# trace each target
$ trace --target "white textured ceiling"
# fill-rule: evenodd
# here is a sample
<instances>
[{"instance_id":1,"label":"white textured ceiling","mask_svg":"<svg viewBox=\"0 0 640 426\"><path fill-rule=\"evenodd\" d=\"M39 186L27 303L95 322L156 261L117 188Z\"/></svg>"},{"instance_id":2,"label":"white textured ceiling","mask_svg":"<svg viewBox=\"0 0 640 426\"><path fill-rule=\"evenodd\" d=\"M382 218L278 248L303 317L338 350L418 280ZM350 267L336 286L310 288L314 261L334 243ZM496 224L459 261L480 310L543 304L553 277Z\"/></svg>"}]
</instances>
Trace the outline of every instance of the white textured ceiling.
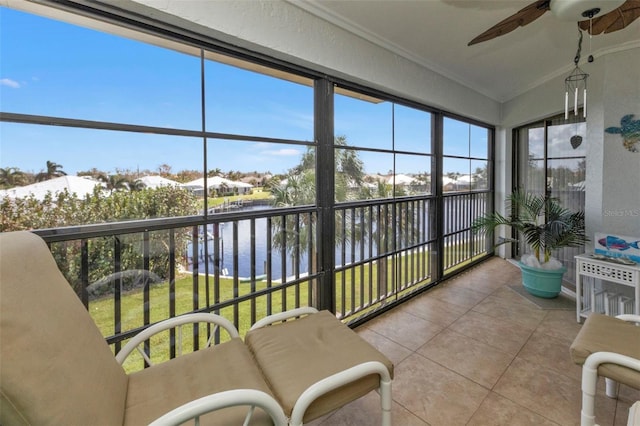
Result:
<instances>
[{"instance_id":1,"label":"white textured ceiling","mask_svg":"<svg viewBox=\"0 0 640 426\"><path fill-rule=\"evenodd\" d=\"M532 0L289 0L294 4L318 16L396 53L461 83L498 101L507 101L549 79L568 72L572 69L579 36L576 23L559 20L550 11L530 24L500 37L472 46L466 46L469 41L498 22L530 4ZM591 51L596 61L603 52L623 50L640 46L640 19L626 28L613 33L594 36L590 39L588 33L584 36L580 66L588 73L587 57Z\"/></svg>"}]
</instances>

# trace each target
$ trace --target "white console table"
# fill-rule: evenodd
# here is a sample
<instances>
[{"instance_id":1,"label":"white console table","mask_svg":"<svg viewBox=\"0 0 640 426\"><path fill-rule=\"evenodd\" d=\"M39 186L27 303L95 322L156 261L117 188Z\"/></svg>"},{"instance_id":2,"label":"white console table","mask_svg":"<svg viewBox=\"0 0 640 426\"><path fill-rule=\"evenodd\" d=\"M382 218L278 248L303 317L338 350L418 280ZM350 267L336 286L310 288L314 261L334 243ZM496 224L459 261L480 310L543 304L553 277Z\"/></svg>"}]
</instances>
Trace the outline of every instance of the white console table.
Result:
<instances>
[{"instance_id":1,"label":"white console table","mask_svg":"<svg viewBox=\"0 0 640 426\"><path fill-rule=\"evenodd\" d=\"M588 254L576 255L576 318L579 323L592 312L597 312L615 315L625 313L640 314L640 264L627 265L596 259ZM622 299L614 293L596 289L595 284L588 286L583 285L583 277L591 277L612 283L633 288L634 299L626 298ZM632 309L632 313L627 311Z\"/></svg>"}]
</instances>

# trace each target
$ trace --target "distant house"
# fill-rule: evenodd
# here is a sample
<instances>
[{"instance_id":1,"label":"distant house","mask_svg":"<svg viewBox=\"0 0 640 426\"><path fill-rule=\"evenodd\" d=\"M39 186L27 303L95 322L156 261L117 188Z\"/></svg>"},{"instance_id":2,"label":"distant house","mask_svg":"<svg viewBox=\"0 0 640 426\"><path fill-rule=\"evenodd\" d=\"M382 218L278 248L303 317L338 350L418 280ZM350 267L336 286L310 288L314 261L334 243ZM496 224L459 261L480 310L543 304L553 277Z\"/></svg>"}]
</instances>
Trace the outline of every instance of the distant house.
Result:
<instances>
[{"instance_id":1,"label":"distant house","mask_svg":"<svg viewBox=\"0 0 640 426\"><path fill-rule=\"evenodd\" d=\"M237 192L240 194L247 194L251 192L254 186L248 183L233 181L233 188L237 188Z\"/></svg>"},{"instance_id":2,"label":"distant house","mask_svg":"<svg viewBox=\"0 0 640 426\"><path fill-rule=\"evenodd\" d=\"M152 175L148 176L137 179L144 184L146 188L154 189L159 187L174 186L182 186L179 182L168 179L158 175Z\"/></svg>"},{"instance_id":3,"label":"distant house","mask_svg":"<svg viewBox=\"0 0 640 426\"><path fill-rule=\"evenodd\" d=\"M418 181L415 178L404 174L395 174L397 175L392 175L387 178L387 183L390 184L394 184L400 186L409 186L414 184Z\"/></svg>"},{"instance_id":4,"label":"distant house","mask_svg":"<svg viewBox=\"0 0 640 426\"><path fill-rule=\"evenodd\" d=\"M241 178L240 181L244 183L249 184L261 186L263 182L267 182L273 176L270 174L251 174L253 175L248 175Z\"/></svg>"},{"instance_id":5,"label":"distant house","mask_svg":"<svg viewBox=\"0 0 640 426\"><path fill-rule=\"evenodd\" d=\"M0 191L0 198L25 198L33 195L37 200L43 201L47 194L55 195L66 190L72 194L76 194L79 198L84 199L88 194L92 194L96 186L104 187L103 183L88 177L83 177L67 175L24 186Z\"/></svg>"},{"instance_id":6,"label":"distant house","mask_svg":"<svg viewBox=\"0 0 640 426\"><path fill-rule=\"evenodd\" d=\"M230 191L240 194L245 194L251 192L253 185L246 183L231 180L217 176L207 178L207 191L215 190L218 191L225 188ZM205 178L200 178L181 185L182 187L190 189L195 195L204 196L205 190Z\"/></svg>"},{"instance_id":7,"label":"distant house","mask_svg":"<svg viewBox=\"0 0 640 426\"><path fill-rule=\"evenodd\" d=\"M472 178L471 175L466 174L464 175L460 175L455 178L456 179L445 176L442 177L442 182L444 191L452 191L469 190L471 187Z\"/></svg>"}]
</instances>

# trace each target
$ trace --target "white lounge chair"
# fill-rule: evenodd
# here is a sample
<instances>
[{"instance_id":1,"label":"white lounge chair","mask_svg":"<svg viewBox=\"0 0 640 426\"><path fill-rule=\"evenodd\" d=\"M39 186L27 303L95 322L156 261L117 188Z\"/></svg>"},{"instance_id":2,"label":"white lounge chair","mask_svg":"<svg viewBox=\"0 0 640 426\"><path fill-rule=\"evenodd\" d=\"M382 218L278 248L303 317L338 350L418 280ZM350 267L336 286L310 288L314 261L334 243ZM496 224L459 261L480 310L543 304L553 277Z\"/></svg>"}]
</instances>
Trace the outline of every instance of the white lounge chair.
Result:
<instances>
[{"instance_id":1,"label":"white lounge chair","mask_svg":"<svg viewBox=\"0 0 640 426\"><path fill-rule=\"evenodd\" d=\"M257 324L243 343L232 323L215 314L191 314L173 318L153 326L132 338L115 357L92 319L59 270L46 244L40 237L28 232L0 233L0 424L5 426L35 424L165 425L182 423L190 418L198 418L200 424L226 425L299 424L333 410L374 389L381 390L384 425L390 425L392 363L330 313L307 308L274 316ZM227 332L230 338L223 343L207 347L127 375L120 363L155 333L194 322L204 322ZM305 317L267 327L262 325L301 316ZM288 366L289 376L282 374L282 366Z\"/></svg>"},{"instance_id":2,"label":"white lounge chair","mask_svg":"<svg viewBox=\"0 0 640 426\"><path fill-rule=\"evenodd\" d=\"M612 317L592 312L588 317L571 346L571 357L576 364L582 365L582 399L581 426L595 426L595 399L598 376L606 377L606 395L612 398L617 397L619 383L627 385L636 389L640 389L640 325L640 315L621 315L617 317ZM637 405L629 414L630 421L636 415Z\"/></svg>"}]
</instances>

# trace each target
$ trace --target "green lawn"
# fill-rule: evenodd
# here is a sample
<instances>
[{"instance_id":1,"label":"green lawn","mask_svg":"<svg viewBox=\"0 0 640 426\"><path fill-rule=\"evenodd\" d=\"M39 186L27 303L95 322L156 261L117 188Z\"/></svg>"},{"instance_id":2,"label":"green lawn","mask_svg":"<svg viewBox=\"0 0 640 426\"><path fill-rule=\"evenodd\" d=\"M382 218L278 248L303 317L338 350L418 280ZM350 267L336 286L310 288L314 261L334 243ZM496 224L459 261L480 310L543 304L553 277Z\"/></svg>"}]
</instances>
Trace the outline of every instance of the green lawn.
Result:
<instances>
[{"instance_id":1,"label":"green lawn","mask_svg":"<svg viewBox=\"0 0 640 426\"><path fill-rule=\"evenodd\" d=\"M226 203L233 203L239 200L247 201L258 200L266 200L271 198L272 196L271 192L261 187L255 187L251 194L246 194L229 196L213 197L209 197L207 201L209 208L217 207Z\"/></svg>"},{"instance_id":2,"label":"green lawn","mask_svg":"<svg viewBox=\"0 0 640 426\"><path fill-rule=\"evenodd\" d=\"M187 275L176 280L174 296L176 316L207 306L205 278L201 276L198 281L198 305L194 307L193 296L193 281L191 276ZM243 336L251 325L252 302L255 304L256 320L267 315L268 296L264 295L242 303L222 309L219 314L233 322L236 315L238 319L238 329ZM144 313L143 292L139 290L130 292L121 298L121 330L125 331L142 326ZM168 282L152 285L149 290L150 323L154 323L169 318L170 295ZM90 302L89 311L105 338L114 334L114 301L111 296ZM219 292L219 301L233 300L235 296L240 296L251 293L251 285L247 283L240 283L237 289L237 294L234 294L233 279L220 279ZM153 361L167 360L169 353L169 332L158 334L151 342ZM286 309L295 308L295 288L290 288L273 292L270 297L274 312L279 312L282 301L283 293L286 293ZM182 331L184 352L189 352L193 346L192 326L184 326ZM142 368L142 358L137 354L131 355L125 364L126 371L134 371ZM307 289L301 285L299 292L302 307L307 305ZM210 277L210 305L214 302L214 290L213 277ZM201 334L199 341L202 346L206 341L204 328L200 326ZM257 282L256 291L265 288L266 282ZM229 338L224 332L220 337L223 342Z\"/></svg>"},{"instance_id":3,"label":"green lawn","mask_svg":"<svg viewBox=\"0 0 640 426\"><path fill-rule=\"evenodd\" d=\"M309 281L296 286L291 286L286 289L278 289L277 284L272 284L274 290L269 296L265 295L222 309L219 314L233 322L237 319L237 327L242 337L252 324L251 311L256 313L255 321L267 315L267 306L269 297L274 313L300 306L308 306ZM352 312L352 308L360 309L369 302L378 299L378 264L368 263L335 273L337 312L345 312L347 316ZM219 293L218 300L214 300L215 285L213 276L209 278L209 298L207 302L205 278L200 276L198 282L198 304L194 306L194 298L193 277L187 274L176 279L174 297L176 316L220 302L234 300L238 297L252 293L251 283L239 283L236 289L232 279L221 278L218 285ZM126 331L143 326L143 290L135 290L124 295L121 299L121 330ZM105 338L114 334L114 299L110 296L89 302L89 311ZM170 296L168 283L152 284L149 290L149 304L150 322L154 323L169 318ZM396 262L400 272L400 282L404 285L408 284L410 279L422 276L429 264L429 252L400 257ZM151 342L153 362L159 362L169 358L169 332L158 334ZM182 331L184 352L190 352L193 345L193 327L185 326ZM129 372L141 369L143 365L141 356L134 354L128 358L124 368ZM392 260L387 261L387 292L392 291L393 275ZM416 290L413 285L400 291L394 289L393 301L403 294ZM199 340L201 347L206 343L206 329L201 325ZM358 313L359 316L380 306L380 303L375 303ZM255 284L255 290L266 289L266 282L260 281ZM447 271L449 272L464 266L469 260ZM228 336L224 332L220 337L222 341L228 340ZM286 306L282 309L283 295L286 299Z\"/></svg>"},{"instance_id":4,"label":"green lawn","mask_svg":"<svg viewBox=\"0 0 640 426\"><path fill-rule=\"evenodd\" d=\"M186 275L176 280L174 301L176 316L207 306L205 279L201 276L198 281L199 305L194 307L192 276ZM243 337L251 325L251 311L255 310L257 320L267 315L267 305L269 296L265 295L223 309L218 313L233 322L237 315L239 332ZM360 286L360 267L354 268L356 280L352 289L352 274L348 271L344 274L345 282L345 303L348 313L352 298L357 302L356 307L360 304L361 290L365 301L377 298L377 288L370 294L368 290L369 273L377 277L377 265L364 267L363 286ZM297 305L308 306L308 281L299 285L273 291L270 296L273 313L293 308ZM130 330L143 325L143 291L137 290L125 294L121 299L121 330ZM105 338L114 334L114 301L112 297L106 297L90 302L89 309L93 318ZM150 322L154 323L169 318L169 287L167 283L151 285L149 292ZM232 300L236 297L251 293L251 283L239 283L235 294L233 280L229 279L220 279L219 290L219 301ZM151 342L153 362L169 359L169 332L158 334ZM190 352L193 344L192 326L184 326L182 331L184 352ZM124 367L129 372L141 369L143 364L141 356L133 354L127 360ZM339 311L341 310L342 286L340 285L335 292ZM210 302L214 301L213 296L214 286L212 277L210 277ZM261 281L256 283L256 290L266 289L266 282ZM206 341L204 330L201 326L201 336L199 341L202 346ZM341 283L343 273L336 273L336 279ZM283 294L286 299L286 306L281 309ZM221 337L221 341L228 340L225 332ZM392 277L389 270L389 283Z\"/></svg>"}]
</instances>

